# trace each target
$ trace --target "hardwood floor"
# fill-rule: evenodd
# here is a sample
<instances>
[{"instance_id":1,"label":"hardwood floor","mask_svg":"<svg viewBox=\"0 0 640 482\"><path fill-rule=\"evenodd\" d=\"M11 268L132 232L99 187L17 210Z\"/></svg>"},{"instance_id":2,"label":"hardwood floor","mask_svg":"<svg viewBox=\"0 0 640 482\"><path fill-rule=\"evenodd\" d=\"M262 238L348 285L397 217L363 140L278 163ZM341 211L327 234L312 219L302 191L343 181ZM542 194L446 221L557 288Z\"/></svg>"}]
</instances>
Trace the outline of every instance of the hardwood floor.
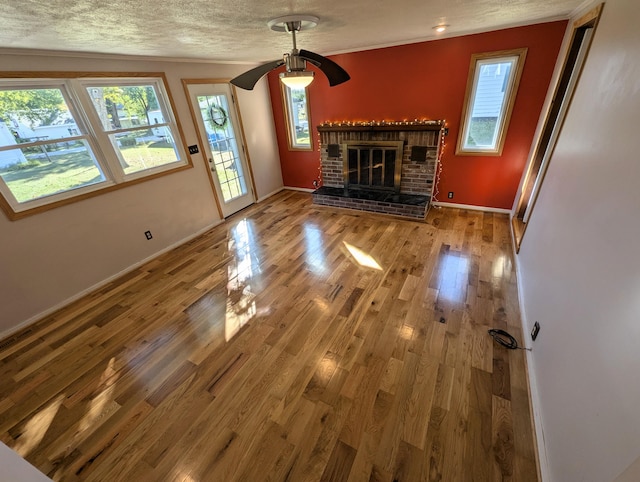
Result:
<instances>
[{"instance_id":1,"label":"hardwood floor","mask_svg":"<svg viewBox=\"0 0 640 482\"><path fill-rule=\"evenodd\" d=\"M431 209L426 223L313 206L307 194L285 191L236 215L204 235L156 259L1 343L0 439L54 480L299 481L534 481L538 479L523 350L507 350L495 344L486 332L491 327L506 329L522 341L507 216L450 209Z\"/></svg>"}]
</instances>

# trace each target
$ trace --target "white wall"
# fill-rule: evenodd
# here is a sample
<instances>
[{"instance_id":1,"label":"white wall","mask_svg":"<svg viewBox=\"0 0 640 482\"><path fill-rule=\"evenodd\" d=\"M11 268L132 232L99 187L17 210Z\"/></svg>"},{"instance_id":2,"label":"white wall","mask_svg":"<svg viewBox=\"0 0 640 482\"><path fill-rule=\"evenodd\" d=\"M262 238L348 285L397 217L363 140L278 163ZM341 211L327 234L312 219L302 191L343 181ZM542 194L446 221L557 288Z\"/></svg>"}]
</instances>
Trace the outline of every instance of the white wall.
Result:
<instances>
[{"instance_id":1,"label":"white wall","mask_svg":"<svg viewBox=\"0 0 640 482\"><path fill-rule=\"evenodd\" d=\"M250 150L250 158L257 191L256 196L258 201L262 200L283 187L283 181L279 158L279 153L268 85L267 78L263 78L252 91L236 89L239 106L251 105L253 116L243 116L243 126L247 144L256 148ZM269 122L264 121L268 118Z\"/></svg>"},{"instance_id":2,"label":"white wall","mask_svg":"<svg viewBox=\"0 0 640 482\"><path fill-rule=\"evenodd\" d=\"M537 383L547 457L552 481L612 481L634 463L640 454L640 283L640 254L637 248L640 237L640 166L637 143L640 115L640 14L636 0L608 0L606 4L585 66L518 256L523 309L529 327L537 320L541 325L540 337L533 344L531 371Z\"/></svg>"},{"instance_id":3,"label":"white wall","mask_svg":"<svg viewBox=\"0 0 640 482\"><path fill-rule=\"evenodd\" d=\"M0 335L9 333L101 282L220 221L208 178L206 162L199 153L193 157L194 168L101 195L16 221L10 221L0 212ZM192 121L181 78L230 78L248 69L246 65L159 61L135 58L98 56L92 58L62 54L34 55L18 55L14 52L0 50L0 69L7 71L34 71L164 72L175 103L176 113L182 125L187 145L197 144L196 130ZM283 187L267 83L263 79L253 92L240 95L239 101L259 199ZM143 233L152 230L153 239L147 242Z\"/></svg>"}]
</instances>

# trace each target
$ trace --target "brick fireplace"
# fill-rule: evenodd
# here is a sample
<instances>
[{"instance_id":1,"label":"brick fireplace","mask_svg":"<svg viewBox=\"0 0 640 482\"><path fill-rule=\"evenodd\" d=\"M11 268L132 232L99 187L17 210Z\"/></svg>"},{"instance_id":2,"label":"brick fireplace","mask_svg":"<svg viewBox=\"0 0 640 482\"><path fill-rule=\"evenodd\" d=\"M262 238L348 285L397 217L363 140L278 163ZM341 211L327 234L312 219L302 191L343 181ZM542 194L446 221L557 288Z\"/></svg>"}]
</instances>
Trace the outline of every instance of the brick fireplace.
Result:
<instances>
[{"instance_id":1,"label":"brick fireplace","mask_svg":"<svg viewBox=\"0 0 640 482\"><path fill-rule=\"evenodd\" d=\"M425 217L431 199L435 178L444 121L413 121L415 122L324 123L318 127L320 138L322 186L313 193L314 203L324 205L370 211L421 219Z\"/></svg>"}]
</instances>

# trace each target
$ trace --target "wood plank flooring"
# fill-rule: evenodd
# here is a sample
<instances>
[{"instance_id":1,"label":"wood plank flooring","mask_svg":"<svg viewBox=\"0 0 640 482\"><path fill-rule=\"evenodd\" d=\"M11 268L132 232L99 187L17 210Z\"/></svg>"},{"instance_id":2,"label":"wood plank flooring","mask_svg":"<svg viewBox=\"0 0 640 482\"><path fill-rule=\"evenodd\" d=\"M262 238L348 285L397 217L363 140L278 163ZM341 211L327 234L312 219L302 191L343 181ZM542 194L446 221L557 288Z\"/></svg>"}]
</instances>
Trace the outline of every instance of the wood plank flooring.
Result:
<instances>
[{"instance_id":1,"label":"wood plank flooring","mask_svg":"<svg viewBox=\"0 0 640 482\"><path fill-rule=\"evenodd\" d=\"M204 235L159 257L0 344L0 439L54 480L139 481L538 481L524 353L495 345L486 332L491 327L506 329L522 341L507 216L451 209L431 209L426 223L313 206L308 194L285 191L236 215Z\"/></svg>"}]
</instances>

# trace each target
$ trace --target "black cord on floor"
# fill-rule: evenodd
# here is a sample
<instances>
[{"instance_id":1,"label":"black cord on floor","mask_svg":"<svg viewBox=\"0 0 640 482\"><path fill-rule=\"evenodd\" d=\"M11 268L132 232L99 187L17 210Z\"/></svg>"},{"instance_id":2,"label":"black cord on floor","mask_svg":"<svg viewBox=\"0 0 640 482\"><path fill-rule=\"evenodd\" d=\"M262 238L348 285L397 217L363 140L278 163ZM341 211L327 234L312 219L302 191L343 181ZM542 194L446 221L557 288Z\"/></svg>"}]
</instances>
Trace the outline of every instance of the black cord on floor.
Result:
<instances>
[{"instance_id":1,"label":"black cord on floor","mask_svg":"<svg viewBox=\"0 0 640 482\"><path fill-rule=\"evenodd\" d=\"M531 351L531 348L519 347L516 339L512 335L505 331L500 329L491 329L487 331L491 337L498 343L503 346L509 349L521 349Z\"/></svg>"}]
</instances>

